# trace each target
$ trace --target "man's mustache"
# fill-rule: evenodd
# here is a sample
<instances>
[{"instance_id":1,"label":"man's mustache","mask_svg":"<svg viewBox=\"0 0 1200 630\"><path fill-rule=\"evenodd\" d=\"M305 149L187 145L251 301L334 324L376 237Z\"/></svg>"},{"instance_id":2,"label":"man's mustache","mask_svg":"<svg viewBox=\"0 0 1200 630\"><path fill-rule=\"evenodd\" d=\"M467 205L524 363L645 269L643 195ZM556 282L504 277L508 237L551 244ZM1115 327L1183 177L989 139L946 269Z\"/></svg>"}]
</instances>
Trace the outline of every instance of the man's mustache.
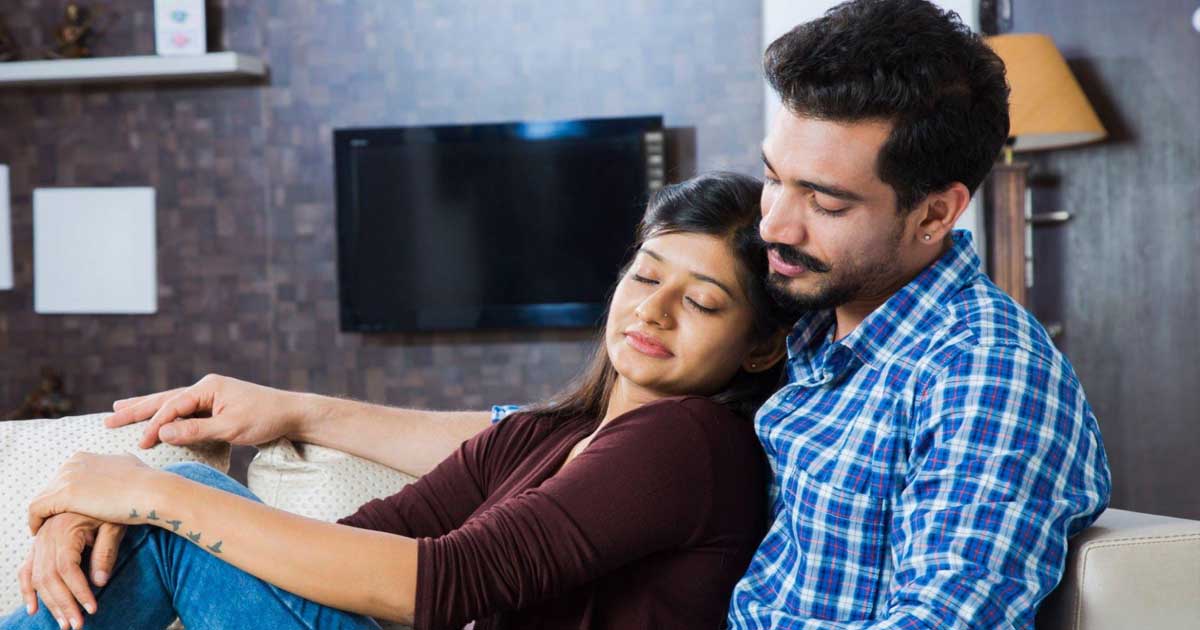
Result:
<instances>
[{"instance_id":1,"label":"man's mustache","mask_svg":"<svg viewBox=\"0 0 1200 630\"><path fill-rule=\"evenodd\" d=\"M768 249L775 251L778 256L786 263L794 265L802 265L811 271L819 273L828 273L832 268L827 264L812 256L804 253L790 246L776 243L768 244Z\"/></svg>"}]
</instances>

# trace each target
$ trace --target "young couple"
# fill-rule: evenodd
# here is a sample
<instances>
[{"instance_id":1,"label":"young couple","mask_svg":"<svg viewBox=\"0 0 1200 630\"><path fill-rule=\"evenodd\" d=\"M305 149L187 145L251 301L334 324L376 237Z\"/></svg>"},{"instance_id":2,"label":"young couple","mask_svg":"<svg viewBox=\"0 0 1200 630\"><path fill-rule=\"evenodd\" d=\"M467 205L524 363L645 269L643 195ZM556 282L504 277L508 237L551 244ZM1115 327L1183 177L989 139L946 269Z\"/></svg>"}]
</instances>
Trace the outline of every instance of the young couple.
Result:
<instances>
[{"instance_id":1,"label":"young couple","mask_svg":"<svg viewBox=\"0 0 1200 630\"><path fill-rule=\"evenodd\" d=\"M130 456L75 455L29 507L35 546L19 577L29 607L0 620L0 628L161 628L177 615L190 627L375 628L374 618L408 621L420 628L556 628L1032 628L1037 606L1061 578L1068 537L1090 524L1108 504L1109 473L1097 424L1071 368L1034 319L983 276L968 234L951 229L1006 141L1008 92L1001 61L955 17L922 0L854 0L779 38L765 53L766 76L785 103L762 144L765 184L735 174L711 173L663 190L649 202L632 260L619 275L593 364L565 394L495 422L485 413L402 410L277 390L214 375L186 388L116 402L109 427L149 420L141 446L213 439L252 445L280 437L330 446L425 476L395 495L370 502L333 525L268 508L225 475L196 464L151 470Z\"/></svg>"}]
</instances>

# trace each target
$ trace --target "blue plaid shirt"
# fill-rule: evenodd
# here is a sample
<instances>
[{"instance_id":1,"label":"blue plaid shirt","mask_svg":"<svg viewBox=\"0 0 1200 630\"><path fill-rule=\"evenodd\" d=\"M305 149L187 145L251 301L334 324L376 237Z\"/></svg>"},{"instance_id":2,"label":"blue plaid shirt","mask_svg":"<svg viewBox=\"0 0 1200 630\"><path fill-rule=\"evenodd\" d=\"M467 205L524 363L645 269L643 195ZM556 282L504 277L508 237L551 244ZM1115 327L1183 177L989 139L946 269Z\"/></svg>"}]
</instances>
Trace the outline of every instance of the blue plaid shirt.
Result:
<instances>
[{"instance_id":1,"label":"blue plaid shirt","mask_svg":"<svg viewBox=\"0 0 1200 630\"><path fill-rule=\"evenodd\" d=\"M788 339L788 383L761 408L754 423L774 472L770 492L771 528L733 594L729 623L733 629L849 629L1032 628L1036 606L1061 579L1068 537L1091 524L1107 504L1111 485L1098 426L1069 362L1053 347L1042 326L983 275L968 232L955 231L953 247L839 341L834 341L833 311L815 312L799 320ZM495 407L497 417L512 408Z\"/></svg>"},{"instance_id":2,"label":"blue plaid shirt","mask_svg":"<svg viewBox=\"0 0 1200 630\"><path fill-rule=\"evenodd\" d=\"M1032 628L1037 604L1055 587L1063 572L1068 537L1091 524L1107 505L1111 482L1099 430L1072 368L1035 320L983 275L968 232L955 231L953 247L839 341L833 341L833 311L816 312L799 320L788 340L788 383L759 410L755 426L773 469L770 529L733 596L729 625L738 629Z\"/></svg>"}]
</instances>

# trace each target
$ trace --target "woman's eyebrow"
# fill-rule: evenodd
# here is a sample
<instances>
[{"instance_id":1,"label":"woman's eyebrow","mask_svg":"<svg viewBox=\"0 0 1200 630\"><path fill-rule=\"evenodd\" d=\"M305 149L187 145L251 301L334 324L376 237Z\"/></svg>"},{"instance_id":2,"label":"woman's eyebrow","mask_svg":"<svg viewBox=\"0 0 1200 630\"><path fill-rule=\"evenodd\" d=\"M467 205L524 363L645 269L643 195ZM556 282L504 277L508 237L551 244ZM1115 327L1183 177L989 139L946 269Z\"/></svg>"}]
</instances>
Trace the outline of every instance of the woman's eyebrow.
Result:
<instances>
[{"instance_id":1,"label":"woman's eyebrow","mask_svg":"<svg viewBox=\"0 0 1200 630\"><path fill-rule=\"evenodd\" d=\"M708 275L693 271L689 271L690 275L698 280L714 284L724 291L731 299L737 301L737 298L731 289L724 283ZM665 260L661 255L654 251L643 246L639 251L651 257L660 262L672 264Z\"/></svg>"}]
</instances>

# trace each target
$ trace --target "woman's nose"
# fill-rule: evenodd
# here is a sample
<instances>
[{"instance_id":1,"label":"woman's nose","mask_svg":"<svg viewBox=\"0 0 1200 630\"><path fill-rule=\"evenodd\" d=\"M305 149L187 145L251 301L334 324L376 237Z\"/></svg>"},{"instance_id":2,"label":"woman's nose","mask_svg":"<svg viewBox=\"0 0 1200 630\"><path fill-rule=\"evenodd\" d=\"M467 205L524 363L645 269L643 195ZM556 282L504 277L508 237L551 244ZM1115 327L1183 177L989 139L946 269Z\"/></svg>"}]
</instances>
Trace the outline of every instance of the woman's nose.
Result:
<instances>
[{"instance_id":1,"label":"woman's nose","mask_svg":"<svg viewBox=\"0 0 1200 630\"><path fill-rule=\"evenodd\" d=\"M645 323L654 325L663 328L668 328L674 325L674 318L669 299L665 291L657 290L640 302L635 311L638 318Z\"/></svg>"}]
</instances>

